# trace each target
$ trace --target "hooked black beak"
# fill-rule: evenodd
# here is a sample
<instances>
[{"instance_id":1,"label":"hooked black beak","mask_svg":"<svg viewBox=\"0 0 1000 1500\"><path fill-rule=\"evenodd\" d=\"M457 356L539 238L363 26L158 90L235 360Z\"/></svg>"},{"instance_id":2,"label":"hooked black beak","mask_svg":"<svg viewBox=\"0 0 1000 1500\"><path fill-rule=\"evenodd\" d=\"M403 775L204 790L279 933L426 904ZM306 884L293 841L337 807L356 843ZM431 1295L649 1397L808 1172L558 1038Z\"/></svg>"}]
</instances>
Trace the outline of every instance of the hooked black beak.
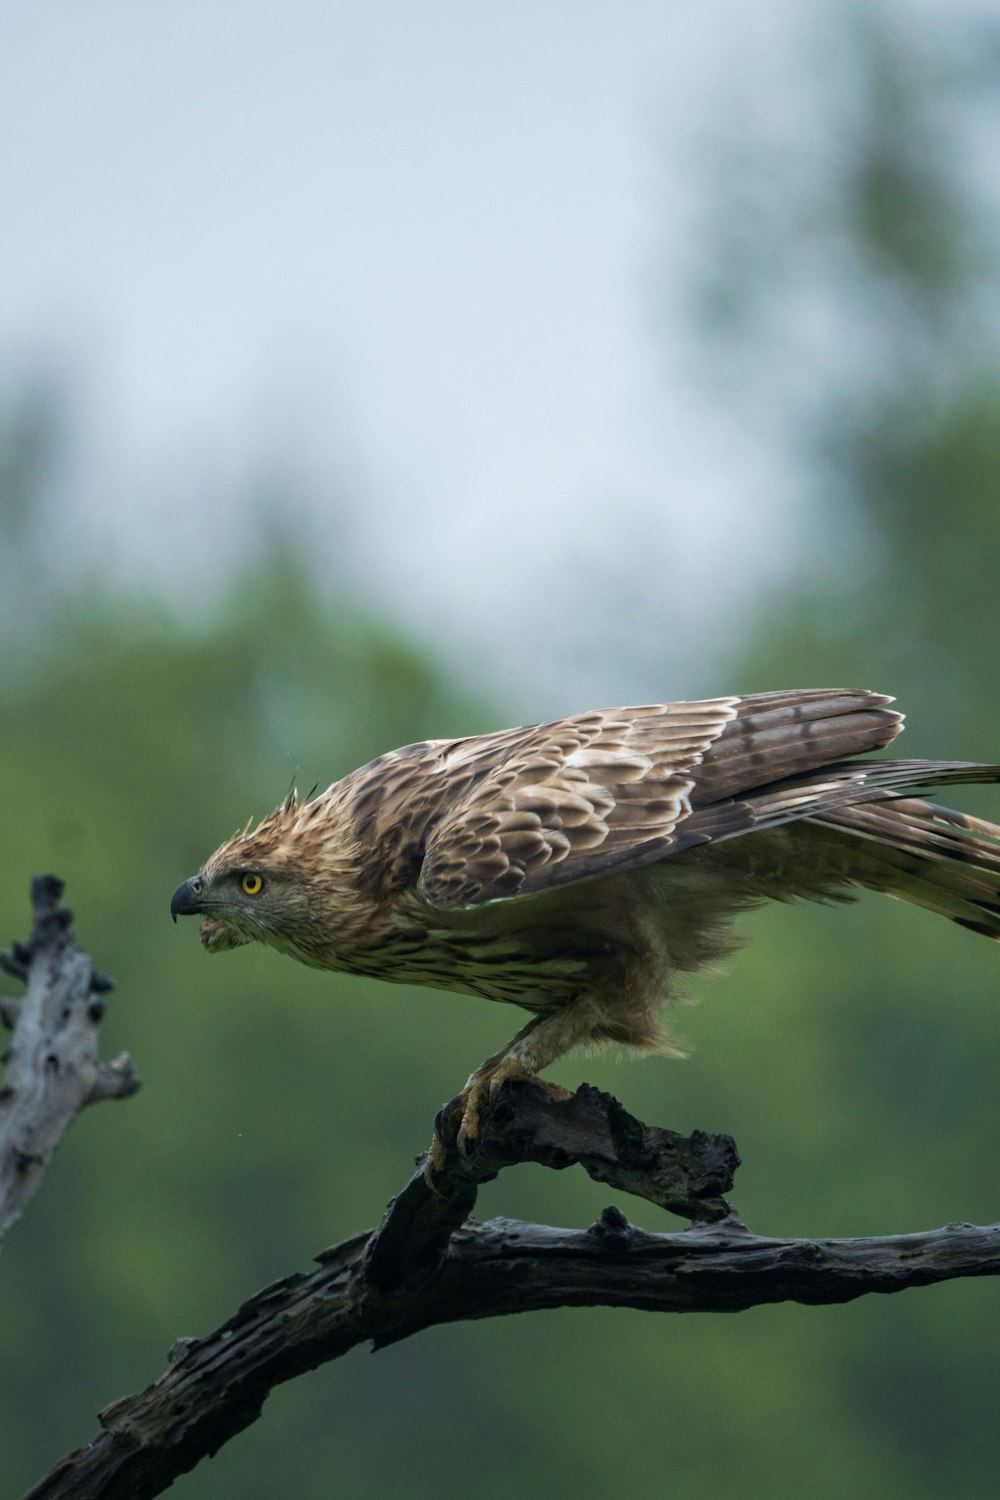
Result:
<instances>
[{"instance_id":1,"label":"hooked black beak","mask_svg":"<svg viewBox=\"0 0 1000 1500\"><path fill-rule=\"evenodd\" d=\"M171 915L175 923L178 915L192 915L197 914L203 910L201 900L204 883L200 876L194 876L182 883L175 891L171 899L170 909Z\"/></svg>"}]
</instances>

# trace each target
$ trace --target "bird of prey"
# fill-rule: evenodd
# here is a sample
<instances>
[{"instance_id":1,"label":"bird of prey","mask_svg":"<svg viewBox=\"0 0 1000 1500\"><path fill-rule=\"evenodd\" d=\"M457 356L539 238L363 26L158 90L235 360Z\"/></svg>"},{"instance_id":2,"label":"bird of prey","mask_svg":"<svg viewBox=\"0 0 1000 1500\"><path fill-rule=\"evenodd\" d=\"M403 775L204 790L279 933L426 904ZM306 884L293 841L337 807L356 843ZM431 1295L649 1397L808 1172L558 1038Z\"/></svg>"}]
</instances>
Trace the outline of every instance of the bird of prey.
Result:
<instances>
[{"instance_id":1,"label":"bird of prey","mask_svg":"<svg viewBox=\"0 0 1000 1500\"><path fill-rule=\"evenodd\" d=\"M508 1076L536 1074L576 1044L658 1053L677 1050L657 1014L682 974L703 968L736 945L727 929L735 915L765 899L849 897L851 887L868 888L923 906L977 933L1000 939L1000 827L910 795L917 787L1000 780L1000 765L855 757L888 745L902 725L887 696L861 690L798 690L588 712L554 722L461 739L421 742L387 753L302 803L293 791L270 816L230 838L172 895L172 915L201 915L201 943L212 953L259 940L311 966L452 990L518 1006L531 1017L510 1042L473 1073L465 1088L460 1145L474 1138L484 1104Z\"/></svg>"}]
</instances>

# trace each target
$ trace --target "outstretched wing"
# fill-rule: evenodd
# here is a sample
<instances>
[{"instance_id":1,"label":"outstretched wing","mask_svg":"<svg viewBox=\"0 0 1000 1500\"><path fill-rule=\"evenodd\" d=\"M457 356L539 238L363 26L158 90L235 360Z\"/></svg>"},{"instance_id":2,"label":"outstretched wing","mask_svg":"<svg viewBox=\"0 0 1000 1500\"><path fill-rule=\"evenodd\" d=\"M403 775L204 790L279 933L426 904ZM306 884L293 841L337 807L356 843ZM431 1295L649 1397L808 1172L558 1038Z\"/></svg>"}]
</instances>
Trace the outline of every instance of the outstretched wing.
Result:
<instances>
[{"instance_id":1,"label":"outstretched wing","mask_svg":"<svg viewBox=\"0 0 1000 1500\"><path fill-rule=\"evenodd\" d=\"M429 902L448 909L546 891L647 864L681 848L742 832L762 824L746 794L888 743L898 731L902 716L885 707L890 698L867 692L832 690L784 692L593 712L527 730L443 746L438 768L453 790L428 825L418 884ZM773 802L763 826L809 815L815 789L796 784ZM843 801L843 776L826 796Z\"/></svg>"}]
</instances>

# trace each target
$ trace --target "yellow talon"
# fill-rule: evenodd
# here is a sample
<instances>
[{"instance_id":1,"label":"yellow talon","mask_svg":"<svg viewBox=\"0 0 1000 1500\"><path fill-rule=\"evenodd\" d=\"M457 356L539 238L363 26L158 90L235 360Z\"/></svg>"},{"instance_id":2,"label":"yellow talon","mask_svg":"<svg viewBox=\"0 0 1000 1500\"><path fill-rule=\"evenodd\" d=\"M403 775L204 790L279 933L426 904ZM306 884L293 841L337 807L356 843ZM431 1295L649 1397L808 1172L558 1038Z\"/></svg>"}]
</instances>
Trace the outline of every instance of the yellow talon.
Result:
<instances>
[{"instance_id":1,"label":"yellow talon","mask_svg":"<svg viewBox=\"0 0 1000 1500\"><path fill-rule=\"evenodd\" d=\"M511 1079L524 1079L532 1082L557 1101L572 1097L569 1090L541 1079L531 1072L516 1058L506 1057L498 1063L485 1066L472 1075L463 1091L440 1119L443 1135L436 1128L428 1153L425 1174L429 1179L444 1168L452 1132L450 1128L456 1116L460 1119L458 1129L453 1138L454 1146L462 1156L468 1157L479 1134L483 1117L496 1100L505 1083Z\"/></svg>"}]
</instances>

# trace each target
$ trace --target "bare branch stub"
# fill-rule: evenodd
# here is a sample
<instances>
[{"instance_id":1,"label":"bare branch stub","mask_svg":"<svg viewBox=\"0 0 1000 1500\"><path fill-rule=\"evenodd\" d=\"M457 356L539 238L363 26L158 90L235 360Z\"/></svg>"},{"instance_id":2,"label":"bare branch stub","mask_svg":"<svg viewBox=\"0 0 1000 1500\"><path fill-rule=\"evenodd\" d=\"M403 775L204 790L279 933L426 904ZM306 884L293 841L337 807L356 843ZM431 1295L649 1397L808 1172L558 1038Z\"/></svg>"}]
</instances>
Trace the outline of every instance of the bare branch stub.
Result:
<instances>
[{"instance_id":1,"label":"bare branch stub","mask_svg":"<svg viewBox=\"0 0 1000 1500\"><path fill-rule=\"evenodd\" d=\"M531 1161L558 1169L578 1163L593 1179L655 1203L670 1212L695 1222L712 1223L731 1217L733 1210L722 1195L731 1190L740 1159L732 1137L696 1131L689 1138L665 1128L648 1126L629 1113L614 1097L584 1083L568 1100L555 1099L529 1081L511 1080L500 1094L488 1118L480 1153L495 1169L519 1161Z\"/></svg>"},{"instance_id":2,"label":"bare branch stub","mask_svg":"<svg viewBox=\"0 0 1000 1500\"><path fill-rule=\"evenodd\" d=\"M68 1126L85 1105L107 1098L124 1098L140 1087L127 1053L104 1065L98 1055L98 1030L110 981L94 969L88 956L78 949L72 930L73 915L62 903L63 882L53 875L35 876L31 889L34 918L30 942L15 942L10 952L0 955L1 968L28 986L22 998L0 1001L3 1022L12 1032L0 1096L0 1239L24 1211Z\"/></svg>"}]
</instances>

